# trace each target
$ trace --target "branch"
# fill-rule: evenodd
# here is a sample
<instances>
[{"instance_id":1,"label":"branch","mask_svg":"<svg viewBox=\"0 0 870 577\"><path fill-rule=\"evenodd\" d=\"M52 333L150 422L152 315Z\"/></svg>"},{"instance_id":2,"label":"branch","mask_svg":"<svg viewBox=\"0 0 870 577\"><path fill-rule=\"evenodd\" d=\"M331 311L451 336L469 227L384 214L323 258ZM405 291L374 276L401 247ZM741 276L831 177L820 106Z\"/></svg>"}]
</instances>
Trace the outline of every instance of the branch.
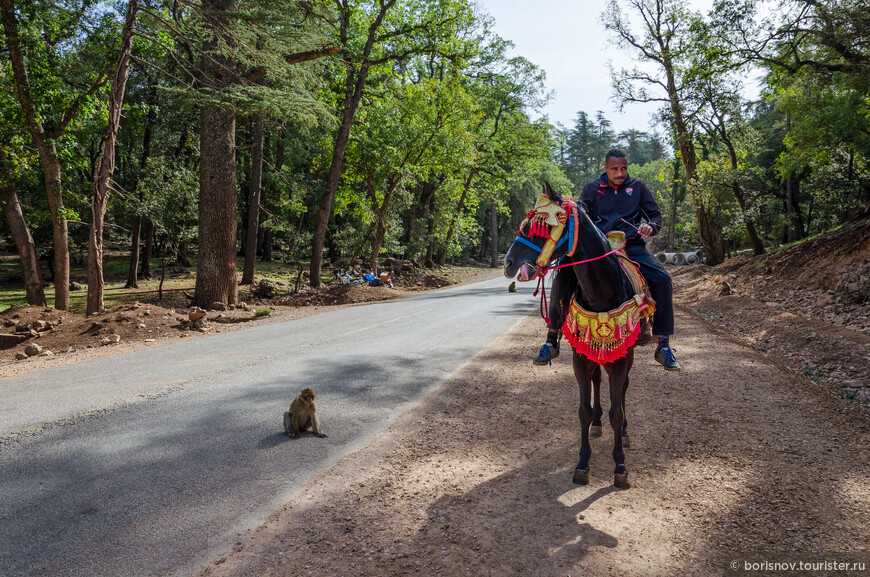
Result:
<instances>
[{"instance_id":1,"label":"branch","mask_svg":"<svg viewBox=\"0 0 870 577\"><path fill-rule=\"evenodd\" d=\"M62 136L70 122L73 120L85 98L91 96L99 89L106 84L115 65L111 60L104 71L100 73L98 79L91 87L88 92L77 97L68 110L64 113L58 126L47 134L48 138L56 139Z\"/></svg>"},{"instance_id":2,"label":"branch","mask_svg":"<svg viewBox=\"0 0 870 577\"><path fill-rule=\"evenodd\" d=\"M190 76L194 81L198 81L196 75L186 68L176 56L175 50L167 46L157 39L145 34L137 32L136 36L146 39L155 43L166 51L180 68ZM202 80L198 80L201 84L206 84ZM194 84L190 84L187 88L192 88ZM144 63L141 59L136 58L136 60ZM175 78L172 74L168 75Z\"/></svg>"},{"instance_id":3,"label":"branch","mask_svg":"<svg viewBox=\"0 0 870 577\"><path fill-rule=\"evenodd\" d=\"M287 64L293 65L325 57L331 56L339 52L343 48L340 46L329 46L313 50L301 52L289 55L284 58ZM265 66L258 66L242 75L242 79L247 82L253 83L265 77L268 72Z\"/></svg>"},{"instance_id":4,"label":"branch","mask_svg":"<svg viewBox=\"0 0 870 577\"><path fill-rule=\"evenodd\" d=\"M140 11L151 16L160 22L170 30L179 36L184 41L187 46L191 47L203 57L208 59L226 72L232 77L238 77L238 73L227 66L196 46L197 45L176 29L168 22L160 16L144 8L140 8Z\"/></svg>"},{"instance_id":5,"label":"branch","mask_svg":"<svg viewBox=\"0 0 870 577\"><path fill-rule=\"evenodd\" d=\"M160 72L177 81L189 89L193 89L193 84L187 84L182 80L168 72L158 66L148 62L135 56L131 54L129 57L133 60L138 62L144 65L151 67Z\"/></svg>"}]
</instances>

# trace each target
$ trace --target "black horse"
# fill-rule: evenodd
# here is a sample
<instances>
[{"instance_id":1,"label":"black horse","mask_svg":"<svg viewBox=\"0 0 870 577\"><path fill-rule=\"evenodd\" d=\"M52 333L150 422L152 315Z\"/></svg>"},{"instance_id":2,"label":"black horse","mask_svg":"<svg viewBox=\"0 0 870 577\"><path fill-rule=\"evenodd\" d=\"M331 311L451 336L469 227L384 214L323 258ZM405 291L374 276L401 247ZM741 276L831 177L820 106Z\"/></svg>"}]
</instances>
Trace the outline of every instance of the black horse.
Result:
<instances>
[{"instance_id":1,"label":"black horse","mask_svg":"<svg viewBox=\"0 0 870 577\"><path fill-rule=\"evenodd\" d=\"M611 313L634 302L636 290L604 234L594 225L582 206L553 192L549 184L544 185L544 194L521 228L517 239L506 253L504 275L511 279L520 272L519 280L534 279L548 263L561 258L561 264L573 265L558 270L551 298L561 302L563 312L575 304L592 313ZM628 446L627 423L625 416L625 397L633 360L633 347L639 330L637 313L627 324L633 332L620 358L597 355L587 349L584 353L573 351L573 367L580 391L579 419L582 433L580 459L573 476L574 483L587 484L589 480L589 461L591 456L590 435L600 436L602 411L600 401L601 365L606 370L610 386L610 422L614 432L613 458L615 462L614 483L619 488L628 488L624 449ZM546 210L553 211L553 206L562 207L566 213L558 217L566 221L558 231L553 227L541 234L541 224L550 216L539 209L548 199L550 204ZM594 411L592 404L593 385L595 398ZM557 243L553 237L561 235Z\"/></svg>"}]
</instances>

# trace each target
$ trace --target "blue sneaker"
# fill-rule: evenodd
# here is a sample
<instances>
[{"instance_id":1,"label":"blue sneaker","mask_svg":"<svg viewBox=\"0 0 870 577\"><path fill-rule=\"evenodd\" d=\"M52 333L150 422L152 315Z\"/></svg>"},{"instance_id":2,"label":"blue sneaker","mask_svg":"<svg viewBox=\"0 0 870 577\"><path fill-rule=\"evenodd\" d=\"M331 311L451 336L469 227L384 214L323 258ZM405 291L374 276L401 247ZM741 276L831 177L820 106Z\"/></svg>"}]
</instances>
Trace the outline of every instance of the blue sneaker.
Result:
<instances>
[{"instance_id":1,"label":"blue sneaker","mask_svg":"<svg viewBox=\"0 0 870 577\"><path fill-rule=\"evenodd\" d=\"M559 356L559 350L558 346L554 346L549 343L545 343L540 350L538 356L533 359L533 364L543 366L551 364L551 361Z\"/></svg>"},{"instance_id":2,"label":"blue sneaker","mask_svg":"<svg viewBox=\"0 0 870 577\"><path fill-rule=\"evenodd\" d=\"M655 350L654 359L662 365L668 371L681 371L681 366L675 357L673 349L669 346L660 347L660 346Z\"/></svg>"}]
</instances>

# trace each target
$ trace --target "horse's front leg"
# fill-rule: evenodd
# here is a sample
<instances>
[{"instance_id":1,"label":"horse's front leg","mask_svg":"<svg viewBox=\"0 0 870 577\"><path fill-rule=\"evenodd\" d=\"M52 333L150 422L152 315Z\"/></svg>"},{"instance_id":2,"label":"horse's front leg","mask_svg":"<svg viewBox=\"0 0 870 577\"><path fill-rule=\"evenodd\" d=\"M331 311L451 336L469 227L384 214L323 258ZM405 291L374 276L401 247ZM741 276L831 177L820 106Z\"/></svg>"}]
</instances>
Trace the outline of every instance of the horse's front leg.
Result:
<instances>
[{"instance_id":1,"label":"horse's front leg","mask_svg":"<svg viewBox=\"0 0 870 577\"><path fill-rule=\"evenodd\" d=\"M614 433L614 443L613 456L615 464L614 477L614 484L620 488L628 488L629 484L627 480L628 474L624 464L625 459L623 439L622 435L625 418L624 409L624 387L628 374L629 364L627 358L622 358L613 363L608 371L610 386L611 409L609 413L611 425Z\"/></svg>"},{"instance_id":2,"label":"horse's front leg","mask_svg":"<svg viewBox=\"0 0 870 577\"><path fill-rule=\"evenodd\" d=\"M601 420L603 412L601 401L601 365L595 364L592 376L592 385L594 393L594 402L592 419L590 433L590 437L601 437L602 433L602 425Z\"/></svg>"},{"instance_id":3,"label":"horse's front leg","mask_svg":"<svg viewBox=\"0 0 870 577\"><path fill-rule=\"evenodd\" d=\"M589 432L593 416L591 401L591 382L592 374L597 365L575 351L573 355L573 367L580 393L580 404L578 412L581 426L581 440L580 459L573 475L573 483L584 485L589 483L589 461L592 453L589 438Z\"/></svg>"}]
</instances>

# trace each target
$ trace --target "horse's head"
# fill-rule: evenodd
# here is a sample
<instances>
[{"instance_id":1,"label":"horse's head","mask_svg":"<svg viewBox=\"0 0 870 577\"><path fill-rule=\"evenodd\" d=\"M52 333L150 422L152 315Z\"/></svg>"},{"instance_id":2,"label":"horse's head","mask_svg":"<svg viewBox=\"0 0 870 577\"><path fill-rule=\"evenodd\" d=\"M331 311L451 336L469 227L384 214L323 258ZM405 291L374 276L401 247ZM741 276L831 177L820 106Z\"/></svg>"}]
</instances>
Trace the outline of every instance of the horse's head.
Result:
<instances>
[{"instance_id":1,"label":"horse's head","mask_svg":"<svg viewBox=\"0 0 870 577\"><path fill-rule=\"evenodd\" d=\"M519 272L518 280L525 281L535 278L539 270L548 265L550 261L560 258L571 250L572 244L567 237L562 238L571 217L570 209L559 195L554 192L549 183L545 182L542 193L538 197L535 207L527 215L520 227L517 238L508 251L505 257L504 273L507 278L513 278Z\"/></svg>"}]
</instances>

